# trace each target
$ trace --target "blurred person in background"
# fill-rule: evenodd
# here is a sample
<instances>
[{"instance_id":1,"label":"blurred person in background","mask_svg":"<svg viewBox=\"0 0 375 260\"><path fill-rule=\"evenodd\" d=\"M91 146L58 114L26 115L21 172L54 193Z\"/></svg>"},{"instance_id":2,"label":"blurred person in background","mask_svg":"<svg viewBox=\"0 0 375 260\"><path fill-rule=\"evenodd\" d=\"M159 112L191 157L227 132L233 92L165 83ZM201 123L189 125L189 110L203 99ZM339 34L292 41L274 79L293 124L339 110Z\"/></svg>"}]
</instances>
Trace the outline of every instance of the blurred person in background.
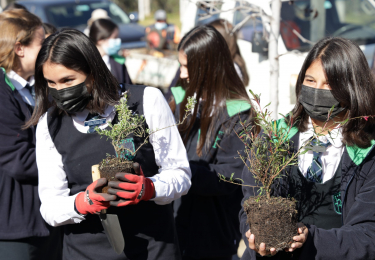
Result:
<instances>
[{"instance_id":1,"label":"blurred person in background","mask_svg":"<svg viewBox=\"0 0 375 260\"><path fill-rule=\"evenodd\" d=\"M180 40L181 36L180 30L176 25L167 23L167 13L163 10L157 10L154 15L154 17L156 22L146 28L146 37L148 44L151 49L155 49L159 51L164 50L175 50L176 47Z\"/></svg>"},{"instance_id":2,"label":"blurred person in background","mask_svg":"<svg viewBox=\"0 0 375 260\"><path fill-rule=\"evenodd\" d=\"M213 26L217 31L219 31L224 38L227 44L231 54L234 64L237 73L243 82L246 87L249 83L249 76L247 72L246 64L240 52L239 45L238 47L237 41L237 37L236 33L231 33L233 29L233 25L227 21L223 19L219 19L210 23L209 25Z\"/></svg>"},{"instance_id":3,"label":"blurred person in background","mask_svg":"<svg viewBox=\"0 0 375 260\"><path fill-rule=\"evenodd\" d=\"M16 3L11 3L9 4L5 7L3 11L17 9L22 9L27 10L26 7L20 4Z\"/></svg>"},{"instance_id":4,"label":"blurred person in background","mask_svg":"<svg viewBox=\"0 0 375 260\"><path fill-rule=\"evenodd\" d=\"M91 13L91 17L87 22L87 26L84 30L84 35L85 33L88 37L90 33L90 29L93 22L99 19L106 19L110 20L111 19L108 15L107 11L99 8L100 9L96 9Z\"/></svg>"},{"instance_id":5,"label":"blurred person in background","mask_svg":"<svg viewBox=\"0 0 375 260\"><path fill-rule=\"evenodd\" d=\"M21 129L26 121L30 119L35 105L34 97L33 80L36 58L45 38L45 33L39 18L23 9L14 9L0 13L0 116L0 231L0 258L8 260L53 260L61 258L61 243L59 229L52 228L45 223L39 210L41 204L38 195L38 171L36 163L35 142L35 127Z\"/></svg>"},{"instance_id":6,"label":"blurred person in background","mask_svg":"<svg viewBox=\"0 0 375 260\"><path fill-rule=\"evenodd\" d=\"M171 87L173 97L170 104L177 120L182 120L185 105L189 96L195 96L198 101L190 118L178 127L187 151L192 175L192 185L187 195L174 203L176 227L183 260L200 259L230 260L237 251L238 245L241 238L239 227L238 214L242 197L241 186L220 181L219 174L228 179L240 177L243 167L243 162L239 159L238 150L243 156L245 146L237 135L241 129L239 122L249 119L254 112L244 85L236 72L226 41L218 31L213 26L200 26L193 29L185 35L178 46L181 77L183 83L182 87Z\"/></svg>"},{"instance_id":7,"label":"blurred person in background","mask_svg":"<svg viewBox=\"0 0 375 260\"><path fill-rule=\"evenodd\" d=\"M125 58L118 55L121 47L121 40L122 39L118 38L119 31L118 27L115 23L108 19L98 19L93 22L90 28L89 37L95 44L99 51L99 52L108 68L115 77L119 83L133 84L129 76L125 63Z\"/></svg>"},{"instance_id":8,"label":"blurred person in background","mask_svg":"<svg viewBox=\"0 0 375 260\"><path fill-rule=\"evenodd\" d=\"M45 31L45 38L49 37L52 34L58 31L57 30L52 24L47 23L43 23L43 25L42 25Z\"/></svg>"}]
</instances>

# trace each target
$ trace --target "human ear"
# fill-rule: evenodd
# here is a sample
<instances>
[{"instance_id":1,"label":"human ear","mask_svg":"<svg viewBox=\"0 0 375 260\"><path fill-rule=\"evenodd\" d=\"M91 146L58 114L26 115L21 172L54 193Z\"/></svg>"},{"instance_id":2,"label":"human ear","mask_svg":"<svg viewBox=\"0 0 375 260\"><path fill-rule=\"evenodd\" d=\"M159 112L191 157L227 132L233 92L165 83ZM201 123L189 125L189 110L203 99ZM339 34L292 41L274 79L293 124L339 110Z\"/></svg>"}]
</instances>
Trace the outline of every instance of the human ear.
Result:
<instances>
[{"instance_id":1,"label":"human ear","mask_svg":"<svg viewBox=\"0 0 375 260\"><path fill-rule=\"evenodd\" d=\"M14 46L14 52L15 52L17 56L22 57L24 57L24 47L20 42L16 42L16 44Z\"/></svg>"}]
</instances>

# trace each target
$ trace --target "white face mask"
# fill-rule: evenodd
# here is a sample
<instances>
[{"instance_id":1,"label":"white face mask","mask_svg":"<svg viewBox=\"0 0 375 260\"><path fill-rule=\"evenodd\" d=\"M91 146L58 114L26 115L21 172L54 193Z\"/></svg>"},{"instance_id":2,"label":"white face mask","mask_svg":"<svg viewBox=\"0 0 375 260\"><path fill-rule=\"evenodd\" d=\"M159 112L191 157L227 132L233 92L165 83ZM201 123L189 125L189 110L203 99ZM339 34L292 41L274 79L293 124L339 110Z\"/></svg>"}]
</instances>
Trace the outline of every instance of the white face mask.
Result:
<instances>
[{"instance_id":1,"label":"white face mask","mask_svg":"<svg viewBox=\"0 0 375 260\"><path fill-rule=\"evenodd\" d=\"M110 39L108 40L108 44L105 46L103 46L104 52L108 55L110 56L118 53L118 52L121 48L121 39L119 38L115 38L117 39Z\"/></svg>"},{"instance_id":2,"label":"white face mask","mask_svg":"<svg viewBox=\"0 0 375 260\"><path fill-rule=\"evenodd\" d=\"M167 27L167 23L163 22L156 22L155 24L155 28L158 30L162 30L166 28Z\"/></svg>"}]
</instances>

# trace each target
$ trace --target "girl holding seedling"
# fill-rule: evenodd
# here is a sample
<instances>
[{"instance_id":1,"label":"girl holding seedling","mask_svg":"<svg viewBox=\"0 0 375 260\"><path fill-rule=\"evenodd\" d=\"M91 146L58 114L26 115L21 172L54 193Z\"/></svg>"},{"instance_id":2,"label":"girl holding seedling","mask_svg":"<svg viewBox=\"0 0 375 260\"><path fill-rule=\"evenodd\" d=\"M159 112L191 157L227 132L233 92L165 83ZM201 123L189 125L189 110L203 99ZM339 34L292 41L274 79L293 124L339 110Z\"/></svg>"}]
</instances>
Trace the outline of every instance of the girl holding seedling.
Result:
<instances>
[{"instance_id":1,"label":"girl holding seedling","mask_svg":"<svg viewBox=\"0 0 375 260\"><path fill-rule=\"evenodd\" d=\"M253 111L250 100L243 83L236 72L231 55L225 40L219 32L211 26L201 26L189 31L179 44L179 61L181 65L181 78L184 82L183 87L175 87L171 89L173 98L170 104L175 111L176 118L182 119L184 112L183 108L187 102L187 96L195 96L198 101L194 108L191 117L178 127L186 147L192 172L192 186L188 194L175 203L176 217L176 224L180 246L184 259L231 259L231 256L237 252L238 243L240 239L238 216L242 196L240 187L221 181L220 178L233 179L240 177L244 163L238 158L237 150L244 146L236 134L241 129L240 121L248 120Z\"/></svg>"},{"instance_id":2,"label":"girl holding seedling","mask_svg":"<svg viewBox=\"0 0 375 260\"><path fill-rule=\"evenodd\" d=\"M375 259L375 249L373 243L375 239L375 151L374 147L375 131L375 105L375 84L364 54L356 44L343 38L327 38L316 43L306 58L299 75L296 87L297 103L290 116L278 121L277 125L287 131L291 146L290 151L297 155L298 163L287 167L283 177L274 182L273 196L294 197L297 201L297 207L300 223L290 247L278 253L272 247L269 252L265 250L266 246L261 240L259 248L254 245L257 239L246 222L246 215L243 208L240 213L241 231L248 248L241 259L255 259L259 256L274 255L272 259ZM246 166L242 177L245 185L258 186L252 174ZM248 186L243 186L244 202L251 196L257 195L257 190Z\"/></svg>"},{"instance_id":3,"label":"girl holding seedling","mask_svg":"<svg viewBox=\"0 0 375 260\"><path fill-rule=\"evenodd\" d=\"M110 181L108 193L101 193L101 188L107 184L107 180L103 178L93 182L91 172L91 166L100 162L109 155L115 156L115 150L108 138L103 138L92 128L93 124L100 129L106 129L110 121L112 125L125 123L117 120L117 112L115 108L121 98L119 85L104 63L95 45L82 32L67 29L52 35L45 41L37 57L35 73L36 83L36 108L28 125L38 124L36 136L37 141L36 154L39 173L39 193L42 204L40 210L44 219L52 226L65 226L63 259L155 259L180 259L175 233L172 208L170 202L186 193L190 187L190 171L185 148L175 126L163 129L150 136L149 142L135 154L130 153L131 159L141 167L134 167L137 175L121 172L116 174L117 181ZM143 116L146 128L153 129L161 129L175 124L173 115L160 91L152 87L125 85L127 93L127 103L134 115ZM126 246L120 256L112 249L97 213L104 209L118 216ZM124 141L129 149L134 151L139 148L145 137L134 136L130 136Z\"/></svg>"}]
</instances>

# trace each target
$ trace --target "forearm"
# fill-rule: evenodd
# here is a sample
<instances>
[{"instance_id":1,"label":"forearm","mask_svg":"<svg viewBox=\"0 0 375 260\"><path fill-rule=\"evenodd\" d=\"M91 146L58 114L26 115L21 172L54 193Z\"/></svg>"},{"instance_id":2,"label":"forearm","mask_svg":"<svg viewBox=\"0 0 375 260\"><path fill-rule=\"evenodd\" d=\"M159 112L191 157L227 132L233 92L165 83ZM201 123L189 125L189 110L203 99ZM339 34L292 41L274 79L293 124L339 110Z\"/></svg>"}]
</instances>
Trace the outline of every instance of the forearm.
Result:
<instances>
[{"instance_id":1,"label":"forearm","mask_svg":"<svg viewBox=\"0 0 375 260\"><path fill-rule=\"evenodd\" d=\"M366 259L375 259L375 249L374 245L375 237L375 230L372 223L364 223L362 224L358 224L354 226L344 226L340 228L326 230L318 228L315 226L309 226L309 236L302 248L300 259L331 259L336 260L349 259L353 260ZM310 256L315 252L315 257Z\"/></svg>"},{"instance_id":2,"label":"forearm","mask_svg":"<svg viewBox=\"0 0 375 260\"><path fill-rule=\"evenodd\" d=\"M84 216L78 214L74 209L75 198L78 194L71 196L64 196L64 194L57 194L52 190L44 190L43 192L39 192L40 197L41 201L41 206L40 211L42 216L47 223L52 226L58 226L68 224L72 224L79 223L86 218L82 217Z\"/></svg>"},{"instance_id":3,"label":"forearm","mask_svg":"<svg viewBox=\"0 0 375 260\"><path fill-rule=\"evenodd\" d=\"M163 205L170 203L184 195L186 195L191 185L190 176L190 170L187 168L183 169L182 167L181 169L169 170L165 170L158 174L150 178L153 182L155 186L155 198L152 199L156 204Z\"/></svg>"}]
</instances>

